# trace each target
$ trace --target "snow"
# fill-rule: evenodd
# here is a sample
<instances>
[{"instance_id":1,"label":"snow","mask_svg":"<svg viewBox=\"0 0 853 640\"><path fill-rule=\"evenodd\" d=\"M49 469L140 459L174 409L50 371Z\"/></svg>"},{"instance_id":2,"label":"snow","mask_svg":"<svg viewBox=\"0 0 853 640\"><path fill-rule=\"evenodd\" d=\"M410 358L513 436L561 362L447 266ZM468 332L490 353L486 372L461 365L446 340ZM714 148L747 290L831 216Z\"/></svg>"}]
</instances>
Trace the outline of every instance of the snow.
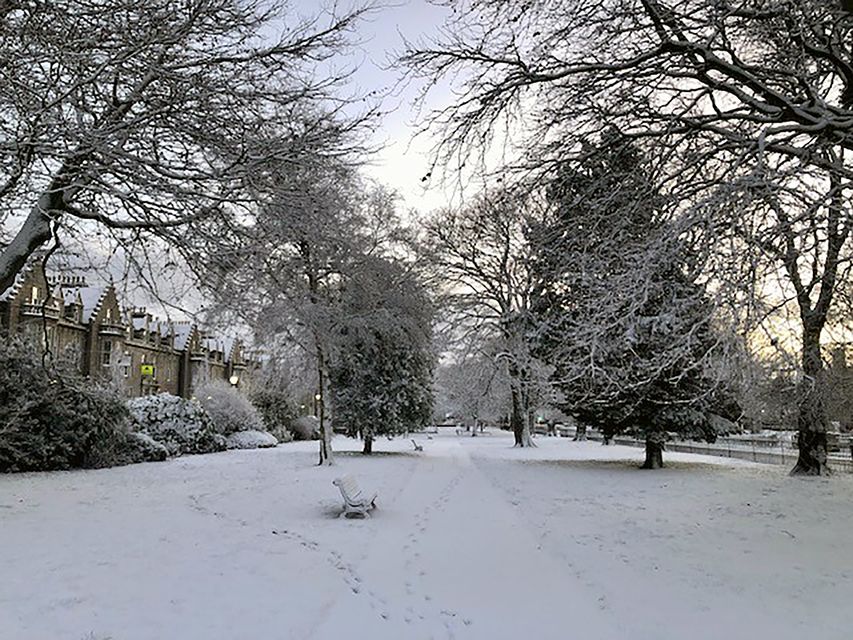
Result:
<instances>
[{"instance_id":1,"label":"snow","mask_svg":"<svg viewBox=\"0 0 853 640\"><path fill-rule=\"evenodd\" d=\"M483 436L414 435L425 451L415 453L409 440L377 440L372 458L354 453L360 442L336 437L337 465L317 468L317 442L288 443L272 449L239 450L114 469L0 476L0 637L18 640L312 638L438 639L569 638L652 640L740 638L849 638L853 619L853 555L848 550L853 521L853 476L839 475L829 479L790 478L782 467L687 454L667 454L668 469L639 471L640 449L541 437L533 450L512 449L509 434L494 432ZM342 501L331 480L349 472L366 492L379 491L378 508L369 520L338 520Z\"/></svg>"},{"instance_id":2,"label":"snow","mask_svg":"<svg viewBox=\"0 0 853 640\"><path fill-rule=\"evenodd\" d=\"M192 332L193 326L188 322L185 321L181 322L176 322L174 326L175 340L174 345L176 350L183 351L186 349L189 338Z\"/></svg>"},{"instance_id":3,"label":"snow","mask_svg":"<svg viewBox=\"0 0 853 640\"><path fill-rule=\"evenodd\" d=\"M248 430L232 433L226 437L227 445L228 449L246 449L272 447L277 446L278 440L268 432L255 430Z\"/></svg>"}]
</instances>

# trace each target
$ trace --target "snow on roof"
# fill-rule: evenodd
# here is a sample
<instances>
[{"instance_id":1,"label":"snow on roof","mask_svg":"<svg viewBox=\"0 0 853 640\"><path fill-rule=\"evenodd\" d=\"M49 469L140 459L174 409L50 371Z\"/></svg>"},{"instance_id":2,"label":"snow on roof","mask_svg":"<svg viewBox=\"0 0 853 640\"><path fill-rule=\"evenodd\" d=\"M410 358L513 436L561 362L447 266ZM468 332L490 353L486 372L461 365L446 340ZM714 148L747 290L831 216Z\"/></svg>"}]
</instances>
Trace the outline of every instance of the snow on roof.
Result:
<instances>
[{"instance_id":1,"label":"snow on roof","mask_svg":"<svg viewBox=\"0 0 853 640\"><path fill-rule=\"evenodd\" d=\"M182 351L186 349L189 339L193 329L193 325L188 322L178 322L174 324L175 342L175 348L180 351Z\"/></svg>"},{"instance_id":2,"label":"snow on roof","mask_svg":"<svg viewBox=\"0 0 853 640\"><path fill-rule=\"evenodd\" d=\"M206 349L211 352L216 351L223 353L225 353L223 340L215 337L209 336L203 339L202 342Z\"/></svg>"},{"instance_id":3,"label":"snow on roof","mask_svg":"<svg viewBox=\"0 0 853 640\"><path fill-rule=\"evenodd\" d=\"M223 351L225 358L224 358L226 362L230 362L236 342L236 340L232 337L227 337L221 341L223 345Z\"/></svg>"},{"instance_id":4,"label":"snow on roof","mask_svg":"<svg viewBox=\"0 0 853 640\"><path fill-rule=\"evenodd\" d=\"M28 271L23 271L18 273L12 285L0 294L0 301L8 300L14 297L20 290L28 274Z\"/></svg>"}]
</instances>

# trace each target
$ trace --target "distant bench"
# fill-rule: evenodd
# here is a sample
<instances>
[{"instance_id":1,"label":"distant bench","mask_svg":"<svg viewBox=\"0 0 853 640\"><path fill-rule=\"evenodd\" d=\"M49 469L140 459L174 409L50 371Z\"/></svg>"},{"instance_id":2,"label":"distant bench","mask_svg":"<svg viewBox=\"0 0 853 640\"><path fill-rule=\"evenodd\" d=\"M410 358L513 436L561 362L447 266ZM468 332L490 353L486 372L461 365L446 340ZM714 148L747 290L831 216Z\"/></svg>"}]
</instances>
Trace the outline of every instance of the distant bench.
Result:
<instances>
[{"instance_id":1,"label":"distant bench","mask_svg":"<svg viewBox=\"0 0 853 640\"><path fill-rule=\"evenodd\" d=\"M337 486L341 493L344 503L344 509L340 517L345 518L353 514L363 518L369 517L369 511L375 508L375 501L378 494L375 493L370 497L362 491L357 482L352 476L347 475L333 480L333 485Z\"/></svg>"}]
</instances>

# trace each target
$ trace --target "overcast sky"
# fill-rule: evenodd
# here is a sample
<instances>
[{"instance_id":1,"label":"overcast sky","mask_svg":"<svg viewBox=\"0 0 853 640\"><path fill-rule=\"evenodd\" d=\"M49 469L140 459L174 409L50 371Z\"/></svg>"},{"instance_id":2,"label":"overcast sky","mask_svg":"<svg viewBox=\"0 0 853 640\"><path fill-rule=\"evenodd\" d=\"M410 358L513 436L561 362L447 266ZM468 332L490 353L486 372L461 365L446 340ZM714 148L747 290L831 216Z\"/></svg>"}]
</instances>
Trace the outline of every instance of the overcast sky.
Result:
<instances>
[{"instance_id":1,"label":"overcast sky","mask_svg":"<svg viewBox=\"0 0 853 640\"><path fill-rule=\"evenodd\" d=\"M397 88L394 93L385 97L382 106L387 113L374 141L384 147L374 158L368 172L379 181L397 190L408 205L427 212L446 203L447 197L439 184L425 189L420 180L428 169L429 140L424 138L413 141L415 113L412 104L416 95L416 87L397 87L401 72L388 68L395 52L400 52L404 45L404 38L414 42L435 35L448 13L448 8L431 4L425 0L385 0L384 6L371 13L359 28L360 47L351 60L356 68L351 80L352 90L359 94L375 91L383 94ZM316 0L294 0L293 6L303 15L316 15L320 3ZM442 96L436 93L431 99L441 100ZM347 6L347 0L337 3L343 7Z\"/></svg>"}]
</instances>

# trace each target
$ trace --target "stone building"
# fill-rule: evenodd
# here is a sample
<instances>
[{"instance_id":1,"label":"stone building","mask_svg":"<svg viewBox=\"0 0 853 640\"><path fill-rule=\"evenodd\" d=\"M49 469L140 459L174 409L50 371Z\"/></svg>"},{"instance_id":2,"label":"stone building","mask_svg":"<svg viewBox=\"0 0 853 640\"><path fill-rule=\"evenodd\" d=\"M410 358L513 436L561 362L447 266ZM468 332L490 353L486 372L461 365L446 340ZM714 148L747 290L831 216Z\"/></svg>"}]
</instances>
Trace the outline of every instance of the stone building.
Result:
<instances>
[{"instance_id":1,"label":"stone building","mask_svg":"<svg viewBox=\"0 0 853 640\"><path fill-rule=\"evenodd\" d=\"M53 356L88 377L114 381L122 386L130 397L165 392L190 398L197 384L212 379L219 379L238 384L245 383L256 365L247 355L241 340L217 338L189 322L158 320L144 309L122 309L113 286L91 287L81 276L64 276L47 280L40 264L21 275L12 287L0 294L0 331L4 335L20 335L50 350Z\"/></svg>"}]
</instances>

